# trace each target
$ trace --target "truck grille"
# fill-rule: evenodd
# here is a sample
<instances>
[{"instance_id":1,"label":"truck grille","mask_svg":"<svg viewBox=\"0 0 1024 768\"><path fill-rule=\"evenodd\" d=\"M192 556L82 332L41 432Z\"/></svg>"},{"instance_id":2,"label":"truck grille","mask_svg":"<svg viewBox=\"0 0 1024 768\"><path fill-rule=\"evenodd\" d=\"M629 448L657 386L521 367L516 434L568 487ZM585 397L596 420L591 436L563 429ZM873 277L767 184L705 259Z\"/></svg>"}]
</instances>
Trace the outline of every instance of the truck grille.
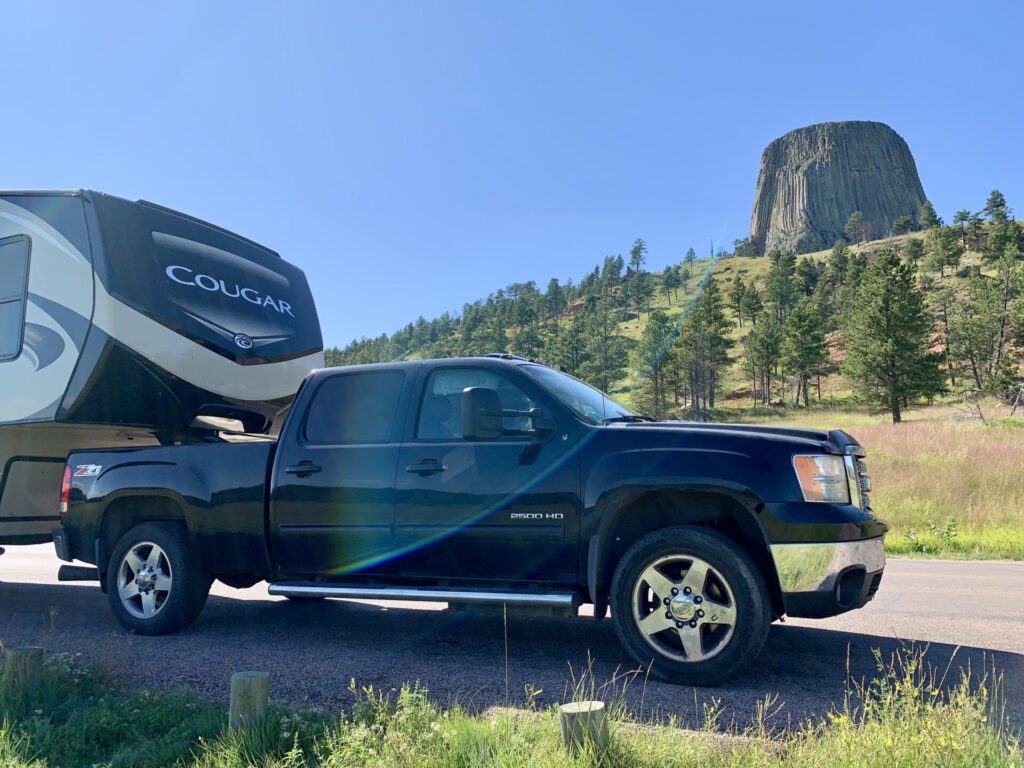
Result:
<instances>
[{"instance_id":1,"label":"truck grille","mask_svg":"<svg viewBox=\"0 0 1024 768\"><path fill-rule=\"evenodd\" d=\"M863 509L868 509L870 505L870 493L872 489L871 480L867 473L866 463L860 458L851 454L848 448L848 454L845 459L848 480L852 503Z\"/></svg>"},{"instance_id":2,"label":"truck grille","mask_svg":"<svg viewBox=\"0 0 1024 768\"><path fill-rule=\"evenodd\" d=\"M857 477L861 503L861 508L866 509L870 508L870 500L871 482L870 478L867 474L867 467L865 463L862 459L857 459L856 463Z\"/></svg>"}]
</instances>

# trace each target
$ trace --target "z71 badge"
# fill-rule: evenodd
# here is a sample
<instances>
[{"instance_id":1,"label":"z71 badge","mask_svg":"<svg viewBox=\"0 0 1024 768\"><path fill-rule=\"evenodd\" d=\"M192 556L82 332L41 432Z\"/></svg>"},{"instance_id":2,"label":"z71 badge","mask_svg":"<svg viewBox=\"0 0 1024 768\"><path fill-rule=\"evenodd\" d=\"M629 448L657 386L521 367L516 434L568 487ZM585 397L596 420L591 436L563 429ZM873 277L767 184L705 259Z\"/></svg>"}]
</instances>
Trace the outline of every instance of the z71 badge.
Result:
<instances>
[{"instance_id":1,"label":"z71 badge","mask_svg":"<svg viewBox=\"0 0 1024 768\"><path fill-rule=\"evenodd\" d=\"M102 465L88 464L84 465L77 465L74 473L74 477L92 477L99 476L102 469Z\"/></svg>"}]
</instances>

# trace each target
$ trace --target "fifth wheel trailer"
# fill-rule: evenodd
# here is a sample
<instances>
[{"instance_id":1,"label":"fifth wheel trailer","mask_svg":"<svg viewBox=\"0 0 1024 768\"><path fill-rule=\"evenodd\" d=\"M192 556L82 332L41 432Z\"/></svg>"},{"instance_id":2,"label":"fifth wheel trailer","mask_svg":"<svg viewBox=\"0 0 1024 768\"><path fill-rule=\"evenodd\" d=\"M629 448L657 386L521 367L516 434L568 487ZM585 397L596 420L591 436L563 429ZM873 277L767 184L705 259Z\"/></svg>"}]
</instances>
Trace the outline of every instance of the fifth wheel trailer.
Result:
<instances>
[{"instance_id":1,"label":"fifth wheel trailer","mask_svg":"<svg viewBox=\"0 0 1024 768\"><path fill-rule=\"evenodd\" d=\"M312 294L302 271L265 247L209 223L145 201L132 201L81 189L68 192L0 192L0 545L48 542L58 522L56 507L65 457L73 449L172 443L190 439L189 426L198 415L241 420L246 432L270 432L308 372L323 366L322 338Z\"/></svg>"}]
</instances>

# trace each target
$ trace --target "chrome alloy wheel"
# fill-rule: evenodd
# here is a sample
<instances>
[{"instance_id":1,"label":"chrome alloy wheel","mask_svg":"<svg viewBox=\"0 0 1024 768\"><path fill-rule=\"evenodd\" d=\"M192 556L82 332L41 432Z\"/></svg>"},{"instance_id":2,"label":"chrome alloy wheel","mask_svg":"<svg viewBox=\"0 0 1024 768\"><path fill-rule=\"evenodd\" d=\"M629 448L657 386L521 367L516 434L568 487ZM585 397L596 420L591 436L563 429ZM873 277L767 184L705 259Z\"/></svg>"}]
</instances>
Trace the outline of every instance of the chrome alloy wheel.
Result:
<instances>
[{"instance_id":1,"label":"chrome alloy wheel","mask_svg":"<svg viewBox=\"0 0 1024 768\"><path fill-rule=\"evenodd\" d=\"M721 572L699 558L680 554L661 557L648 564L637 579L632 592L633 617L640 632L648 644L663 656L676 661L690 663L705 661L717 655L727 646L733 636L737 617L736 601L732 589Z\"/></svg>"},{"instance_id":2,"label":"chrome alloy wheel","mask_svg":"<svg viewBox=\"0 0 1024 768\"><path fill-rule=\"evenodd\" d=\"M151 619L163 609L169 597L172 585L172 573L170 563L164 550L153 542L141 542L131 547L123 558L118 570L117 587L121 603L130 614L141 619Z\"/></svg>"}]
</instances>

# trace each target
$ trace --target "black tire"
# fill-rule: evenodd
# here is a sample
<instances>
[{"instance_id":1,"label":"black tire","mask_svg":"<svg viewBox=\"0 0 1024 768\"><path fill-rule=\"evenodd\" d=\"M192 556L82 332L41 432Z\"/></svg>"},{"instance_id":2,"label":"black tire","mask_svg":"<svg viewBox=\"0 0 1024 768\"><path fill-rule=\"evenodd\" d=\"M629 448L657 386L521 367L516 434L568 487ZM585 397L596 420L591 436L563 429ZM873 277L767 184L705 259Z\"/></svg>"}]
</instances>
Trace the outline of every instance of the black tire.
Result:
<instances>
[{"instance_id":1,"label":"black tire","mask_svg":"<svg viewBox=\"0 0 1024 768\"><path fill-rule=\"evenodd\" d=\"M697 526L673 526L651 532L634 543L621 559L614 574L610 598L614 623L620 642L635 661L645 669L650 665L651 676L665 681L699 686L716 684L729 678L754 661L762 650L772 620L771 605L765 581L749 554L727 537L713 530ZM684 597L682 588L668 596L668 606L641 575L666 576L666 584L682 584L694 562L693 557L711 567L698 605L694 605L697 595ZM692 638L687 632L695 633L700 651L688 661L682 637ZM725 617L731 606L732 624L715 624L710 621L720 611ZM650 621L650 636L640 629L640 618ZM724 607L703 612L699 604ZM665 628L658 629L664 615ZM679 577L671 576L677 566ZM704 652L714 653L705 659Z\"/></svg>"},{"instance_id":2,"label":"black tire","mask_svg":"<svg viewBox=\"0 0 1024 768\"><path fill-rule=\"evenodd\" d=\"M107 596L116 617L125 628L140 635L156 635L172 633L190 625L198 616L206 602L212 582L211 576L203 571L188 548L184 526L167 522L150 522L136 526L123 535L114 547L106 572ZM131 580L132 565L126 561L130 552L143 561L143 569L148 568L151 557L159 561L154 574L148 572L143 575L143 580L150 588L141 587L138 578ZM123 597L121 589L123 583L130 591L130 581L140 593L132 597ZM144 615L148 608L143 602L144 595L153 597L150 616ZM154 545L161 551L153 557ZM164 585L169 586L167 590L158 589ZM161 582L160 576L170 579Z\"/></svg>"}]
</instances>

